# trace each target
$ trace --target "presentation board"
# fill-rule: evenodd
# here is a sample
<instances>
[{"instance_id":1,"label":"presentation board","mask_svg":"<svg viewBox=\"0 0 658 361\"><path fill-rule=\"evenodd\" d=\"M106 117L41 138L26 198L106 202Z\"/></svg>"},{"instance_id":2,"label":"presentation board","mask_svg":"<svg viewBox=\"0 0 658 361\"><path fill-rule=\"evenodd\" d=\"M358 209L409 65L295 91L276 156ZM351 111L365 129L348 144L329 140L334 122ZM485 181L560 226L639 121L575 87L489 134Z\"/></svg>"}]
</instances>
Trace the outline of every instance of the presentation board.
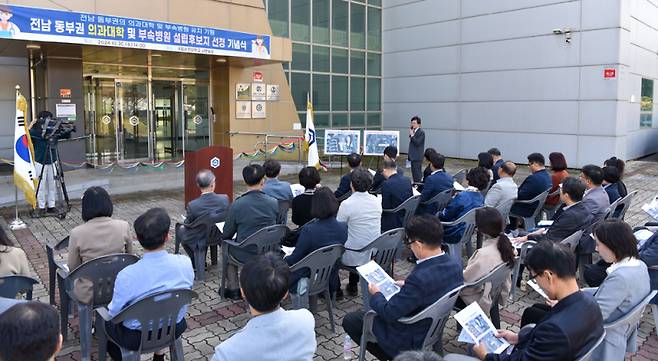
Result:
<instances>
[{"instance_id":1,"label":"presentation board","mask_svg":"<svg viewBox=\"0 0 658 361\"><path fill-rule=\"evenodd\" d=\"M343 130L325 129L324 150L325 155L348 155L351 153L359 153L360 139L360 130Z\"/></svg>"},{"instance_id":2,"label":"presentation board","mask_svg":"<svg viewBox=\"0 0 658 361\"><path fill-rule=\"evenodd\" d=\"M364 151L364 155L369 155L382 156L384 149L388 146L395 146L399 149L399 131L384 131L364 130L364 143L363 147Z\"/></svg>"}]
</instances>

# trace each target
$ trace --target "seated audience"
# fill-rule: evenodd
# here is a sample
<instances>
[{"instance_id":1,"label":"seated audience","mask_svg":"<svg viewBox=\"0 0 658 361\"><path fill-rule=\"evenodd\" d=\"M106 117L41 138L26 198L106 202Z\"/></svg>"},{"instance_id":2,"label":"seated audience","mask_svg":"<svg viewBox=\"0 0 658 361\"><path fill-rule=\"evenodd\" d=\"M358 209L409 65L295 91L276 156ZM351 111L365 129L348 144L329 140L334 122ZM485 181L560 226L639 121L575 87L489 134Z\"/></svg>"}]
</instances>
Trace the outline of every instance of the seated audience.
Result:
<instances>
[{"instance_id":1,"label":"seated audience","mask_svg":"<svg viewBox=\"0 0 658 361\"><path fill-rule=\"evenodd\" d=\"M563 179L569 176L567 169L568 168L566 160L564 156L561 152L553 152L549 154L549 158L551 171L551 176L552 186L550 189L549 193L553 193L559 189L559 185L562 183ZM546 207L554 207L558 205L560 201L560 197L561 196L557 195L547 197L545 204Z\"/></svg>"},{"instance_id":2,"label":"seated audience","mask_svg":"<svg viewBox=\"0 0 658 361\"><path fill-rule=\"evenodd\" d=\"M26 254L21 248L15 247L2 228L0 228L0 276L13 275L32 276Z\"/></svg>"},{"instance_id":3,"label":"seated audience","mask_svg":"<svg viewBox=\"0 0 658 361\"><path fill-rule=\"evenodd\" d=\"M452 176L445 172L444 168L445 160L444 156L439 153L434 153L430 155L430 165L432 169L432 174L425 180L421 194L421 202L427 202L436 196L440 193L453 188L453 181ZM417 214L428 214L435 215L438 210L436 202L428 205L420 204L417 210Z\"/></svg>"},{"instance_id":4,"label":"seated audience","mask_svg":"<svg viewBox=\"0 0 658 361\"><path fill-rule=\"evenodd\" d=\"M211 361L312 361L317 345L315 331L315 321L313 316L307 309L293 310L285 310L279 306L287 296L290 275L288 265L277 255L270 253L254 257L245 264L240 274L241 291L249 307L251 318L244 327L229 338L216 346L214 355Z\"/></svg>"},{"instance_id":5,"label":"seated audience","mask_svg":"<svg viewBox=\"0 0 658 361\"><path fill-rule=\"evenodd\" d=\"M82 218L85 223L77 226L70 231L67 263L69 270L73 270L83 263L98 257L119 253L133 253L132 239L129 222L111 218L113 213L113 206L110 196L104 188L95 186L87 189L83 194L81 208ZM87 303L91 301L93 290L93 283L87 279L77 279L74 293L80 302Z\"/></svg>"},{"instance_id":6,"label":"seated audience","mask_svg":"<svg viewBox=\"0 0 658 361\"><path fill-rule=\"evenodd\" d=\"M338 187L334 193L336 198L339 199L349 193L350 193L350 186L351 178L353 171L361 166L362 156L356 153L352 153L347 156L347 161L350 168L350 172L342 176Z\"/></svg>"},{"instance_id":7,"label":"seated audience","mask_svg":"<svg viewBox=\"0 0 658 361\"><path fill-rule=\"evenodd\" d=\"M467 173L466 178L468 186L464 191L458 192L456 196L452 199L446 208L437 214L440 220L444 222L451 222L458 219L469 211L484 205L484 200L481 191L486 189L489 184L489 177L485 168L477 167L472 169ZM444 243L458 243L463 235L464 229L464 223L456 225L445 227L444 232Z\"/></svg>"},{"instance_id":8,"label":"seated audience","mask_svg":"<svg viewBox=\"0 0 658 361\"><path fill-rule=\"evenodd\" d=\"M511 207L514 201L517 197L518 187L513 178L517 169L516 165L512 161L507 161L498 167L496 173L498 180L494 183L485 196L484 204L488 207L492 207L498 209L505 219L506 224Z\"/></svg>"},{"instance_id":9,"label":"seated audience","mask_svg":"<svg viewBox=\"0 0 658 361\"><path fill-rule=\"evenodd\" d=\"M289 182L279 180L278 177L281 169L281 165L277 160L271 159L267 159L263 164L266 179L262 191L266 194L280 201L292 201L293 195Z\"/></svg>"},{"instance_id":10,"label":"seated audience","mask_svg":"<svg viewBox=\"0 0 658 361\"><path fill-rule=\"evenodd\" d=\"M348 266L353 267L360 266L370 261L371 257L371 251L362 253L349 250L351 249L360 249L368 245L380 235L380 229L372 225L377 225L381 224L382 211L382 205L380 200L375 196L367 192L370 188L372 183L372 176L368 171L362 168L358 168L353 171L351 179L351 187L352 195L340 204L337 216L337 221L346 223L348 235L345 244L346 249L341 260L342 264ZM349 282L346 288L346 293L351 296L357 295L358 289L359 275L354 273L349 273Z\"/></svg>"},{"instance_id":11,"label":"seated audience","mask_svg":"<svg viewBox=\"0 0 658 361\"><path fill-rule=\"evenodd\" d=\"M603 180L602 185L604 189L608 195L609 201L611 204L621 197L619 190L619 185L618 183L620 179L619 172L617 168L613 166L606 166L602 168L603 172Z\"/></svg>"},{"instance_id":12,"label":"seated audience","mask_svg":"<svg viewBox=\"0 0 658 361\"><path fill-rule=\"evenodd\" d=\"M527 157L531 174L524 180L518 189L518 193L517 200L529 200L534 198L552 187L552 181L545 167L545 160L543 155L539 153L532 153ZM512 207L510 212L521 217L531 217L537 205L538 204L525 204L515 203ZM511 217L509 230L517 228L517 219Z\"/></svg>"},{"instance_id":13,"label":"seated audience","mask_svg":"<svg viewBox=\"0 0 658 361\"><path fill-rule=\"evenodd\" d=\"M305 192L295 197L292 202L292 222L300 227L312 220L311 211L311 207L313 196L317 186L321 180L320 172L314 167L306 167L301 169L298 176L300 184L305 188Z\"/></svg>"},{"instance_id":14,"label":"seated audience","mask_svg":"<svg viewBox=\"0 0 658 361\"><path fill-rule=\"evenodd\" d=\"M505 222L499 211L494 208L487 207L477 210L475 215L477 228L484 238L481 248L475 251L468 261L463 273L465 283L475 282L488 274L501 264L506 263L511 269L514 263L515 251L510 241L504 233ZM461 309L476 301L485 313L489 314L492 304L489 294L491 285L487 284L477 288L466 288L461 291L456 306ZM498 301L500 305L504 305L511 287L511 277L507 277Z\"/></svg>"},{"instance_id":15,"label":"seated audience","mask_svg":"<svg viewBox=\"0 0 658 361\"><path fill-rule=\"evenodd\" d=\"M383 169L376 172L373 178L373 184L370 191L374 193L380 193L383 182L386 180ZM389 161L396 162L398 154L398 149L394 146L387 146L383 152L383 162ZM397 175L404 176L404 168L396 166Z\"/></svg>"},{"instance_id":16,"label":"seated audience","mask_svg":"<svg viewBox=\"0 0 658 361\"><path fill-rule=\"evenodd\" d=\"M24 300L1 297L0 298L0 315L15 305L21 303L25 302Z\"/></svg>"},{"instance_id":17,"label":"seated audience","mask_svg":"<svg viewBox=\"0 0 658 361\"><path fill-rule=\"evenodd\" d=\"M639 257L649 268L650 266L649 273L650 277L651 289L654 290L658 289L658 232L655 232L650 238L640 245L639 250ZM652 299L651 303L658 306L658 295Z\"/></svg>"},{"instance_id":18,"label":"seated audience","mask_svg":"<svg viewBox=\"0 0 658 361\"><path fill-rule=\"evenodd\" d=\"M490 361L542 360L547 361L570 361L577 360L589 351L603 334L603 323L600 310L592 295L580 291L576 279L576 256L566 247L550 242L541 242L530 250L524 262L531 272L532 277L555 304L549 314L537 322L533 329L523 329L519 334L505 330L499 330L497 337L503 338L514 347L511 353L503 352L499 354L488 353L484 344L475 345L472 350L478 359ZM465 360L464 356L447 355L445 361ZM574 320L586 320L586 322L574 322Z\"/></svg>"},{"instance_id":19,"label":"seated audience","mask_svg":"<svg viewBox=\"0 0 658 361\"><path fill-rule=\"evenodd\" d=\"M619 175L619 181L617 182L618 186L619 193L622 198L628 194L626 186L623 181L625 168L625 163L623 160L613 157L608 159L604 162L604 166L612 166L617 168Z\"/></svg>"},{"instance_id":20,"label":"seated audience","mask_svg":"<svg viewBox=\"0 0 658 361\"><path fill-rule=\"evenodd\" d=\"M323 247L338 244L344 245L348 236L347 223L336 221L336 215L338 211L338 203L332 191L326 187L321 187L317 189L312 197L311 212L311 217L318 220L308 224L301 228L296 246L292 254L283 259L291 266L298 262L314 251ZM297 283L300 278L309 276L309 269L292 272L290 279L290 291L297 294ZM330 291L332 294L338 291L337 298L341 298L340 282L338 276L338 269L334 268L330 280Z\"/></svg>"},{"instance_id":21,"label":"seated audience","mask_svg":"<svg viewBox=\"0 0 658 361\"><path fill-rule=\"evenodd\" d=\"M494 175L492 170L494 165L494 160L492 154L491 154L487 152L482 152L478 154L478 167L481 167L487 170L488 175L489 173L490 180L493 180Z\"/></svg>"},{"instance_id":22,"label":"seated audience","mask_svg":"<svg viewBox=\"0 0 658 361\"><path fill-rule=\"evenodd\" d=\"M585 183L574 177L567 177L562 182L560 195L561 199L564 204L555 214L552 225L547 228L541 228L528 234L525 236L516 238L514 242L524 242L528 240L538 241L547 240L555 242L560 242L574 233L578 231L587 229L592 224L592 216L583 203L581 202L585 191Z\"/></svg>"},{"instance_id":23,"label":"seated audience","mask_svg":"<svg viewBox=\"0 0 658 361\"><path fill-rule=\"evenodd\" d=\"M393 209L397 207L413 195L411 180L397 172L397 166L395 162L391 160L385 160L382 173L386 180L382 184L381 189L382 209ZM392 229L403 227L403 223L405 212L401 211L396 213L383 213L381 220L381 233Z\"/></svg>"},{"instance_id":24,"label":"seated audience","mask_svg":"<svg viewBox=\"0 0 658 361\"><path fill-rule=\"evenodd\" d=\"M439 355L434 352L430 351L405 351L396 356L393 361L444 361Z\"/></svg>"},{"instance_id":25,"label":"seated audience","mask_svg":"<svg viewBox=\"0 0 658 361\"><path fill-rule=\"evenodd\" d=\"M606 214L610 206L610 202L607 194L602 186L603 178L603 170L599 167L595 165L586 165L581 170L580 179L585 183L587 188L583 197L582 203L592 216L592 225L601 222ZM585 234L581 240L578 247L578 252L582 254L589 254L594 252L595 244L594 240L589 236L591 228L586 230Z\"/></svg>"},{"instance_id":26,"label":"seated audience","mask_svg":"<svg viewBox=\"0 0 658 361\"><path fill-rule=\"evenodd\" d=\"M0 360L7 361L54 361L57 354L61 349L63 340L60 332L58 311L52 305L35 301L16 304L0 315Z\"/></svg>"},{"instance_id":27,"label":"seated audience","mask_svg":"<svg viewBox=\"0 0 658 361\"><path fill-rule=\"evenodd\" d=\"M264 178L264 169L260 165L252 164L244 167L242 171L243 179L247 186L248 191L236 199L230 207L227 215L223 231L223 239L231 239L236 235L236 241L240 242L259 230L276 224L278 211L278 204L276 200L263 192ZM240 299L240 294L238 286L238 268L234 265L229 263L227 270L227 288L224 297L235 300ZM256 249L238 249L234 247L229 247L230 255L243 263L250 257L256 254Z\"/></svg>"},{"instance_id":28,"label":"seated audience","mask_svg":"<svg viewBox=\"0 0 658 361\"><path fill-rule=\"evenodd\" d=\"M426 179L432 174L431 163L431 154L438 152L433 148L427 148L424 152L424 158L426 162L428 163L426 167L423 171L423 179L422 183L425 183ZM417 185L419 191L422 191L422 185Z\"/></svg>"},{"instance_id":29,"label":"seated audience","mask_svg":"<svg viewBox=\"0 0 658 361\"><path fill-rule=\"evenodd\" d=\"M429 215L413 216L406 228L406 242L417 258L417 264L404 281L396 281L402 289L387 301L375 284L369 283L368 288L371 295L370 306L377 314L374 320L373 330L377 343L367 343L367 350L380 360L390 360L403 351L420 349L431 323L429 319L410 325L400 323L397 319L414 315L435 302L450 291L463 284L462 266L453 257L449 257L441 248L443 232L442 227L437 218ZM361 341L364 311L347 313L343 320L343 327L347 334L357 343Z\"/></svg>"},{"instance_id":30,"label":"seated audience","mask_svg":"<svg viewBox=\"0 0 658 361\"><path fill-rule=\"evenodd\" d=\"M497 148L493 148L489 149L488 152L493 158L493 165L491 169L493 174L493 181L495 182L500 178L499 176L498 169L503 165L504 161L502 157L501 151Z\"/></svg>"},{"instance_id":31,"label":"seated audience","mask_svg":"<svg viewBox=\"0 0 658 361\"><path fill-rule=\"evenodd\" d=\"M167 253L166 244L169 239L170 218L165 209L161 208L151 208L134 221L134 229L140 244L144 249L144 254L138 262L128 266L119 272L115 281L112 300L108 306L108 314L113 317L119 314L122 310L136 301L162 291L186 288L192 289L194 278L194 272L189 257ZM105 330L109 336L123 347L129 350L138 350L141 342L142 325L136 320L127 320L117 324L110 322L105 322ZM187 311L187 307L183 307L180 311L176 320L175 332L177 338L186 330L186 323L184 317ZM113 360L122 360L120 348L110 340L107 349ZM156 351L153 360L164 360L164 354Z\"/></svg>"},{"instance_id":32,"label":"seated audience","mask_svg":"<svg viewBox=\"0 0 658 361\"><path fill-rule=\"evenodd\" d=\"M213 224L224 220L230 203L227 194L215 194L215 175L209 170L205 169L198 172L196 176L196 183L201 192L200 196L188 203L185 216L184 224L176 229L176 237L181 240L181 244L190 258L194 267L194 245L204 236L207 240L220 241L222 236L221 231L216 227L209 227L210 234L206 234L206 227L194 228L188 227L201 217L208 216Z\"/></svg>"}]
</instances>

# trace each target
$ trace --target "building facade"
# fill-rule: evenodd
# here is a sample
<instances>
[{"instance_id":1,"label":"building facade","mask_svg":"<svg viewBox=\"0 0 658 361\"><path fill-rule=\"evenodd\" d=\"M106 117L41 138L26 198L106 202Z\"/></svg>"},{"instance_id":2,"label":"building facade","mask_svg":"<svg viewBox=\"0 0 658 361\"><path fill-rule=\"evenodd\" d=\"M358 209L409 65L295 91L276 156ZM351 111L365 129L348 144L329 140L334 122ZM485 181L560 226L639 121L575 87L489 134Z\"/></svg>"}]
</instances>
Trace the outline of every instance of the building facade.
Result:
<instances>
[{"instance_id":1,"label":"building facade","mask_svg":"<svg viewBox=\"0 0 658 361\"><path fill-rule=\"evenodd\" d=\"M120 161L163 161L182 158L185 153L212 144L231 146L236 153L253 151L263 140L265 134L301 135L301 130L293 131L293 124L299 121L282 66L291 62L292 51L290 39L273 36L262 0L108 0L63 2L41 1L10 1L0 7L0 110L7 120L0 123L0 158L11 159L14 133L15 85L19 85L30 106L28 120L44 109L77 125L76 140L60 143L61 160L72 162L87 161L98 164Z\"/></svg>"},{"instance_id":2,"label":"building facade","mask_svg":"<svg viewBox=\"0 0 658 361\"><path fill-rule=\"evenodd\" d=\"M534 0L514 1L444 0L384 0L383 5L383 125L385 129L398 129L405 135L411 115L421 115L427 136L426 146L435 148L447 156L475 159L478 153L494 146L502 150L506 159L524 163L527 153L536 151L547 155L554 150L563 152L572 168L590 163L601 164L604 159L614 155L627 160L658 152L658 111L653 101L658 95L658 2L654 0Z\"/></svg>"}]
</instances>

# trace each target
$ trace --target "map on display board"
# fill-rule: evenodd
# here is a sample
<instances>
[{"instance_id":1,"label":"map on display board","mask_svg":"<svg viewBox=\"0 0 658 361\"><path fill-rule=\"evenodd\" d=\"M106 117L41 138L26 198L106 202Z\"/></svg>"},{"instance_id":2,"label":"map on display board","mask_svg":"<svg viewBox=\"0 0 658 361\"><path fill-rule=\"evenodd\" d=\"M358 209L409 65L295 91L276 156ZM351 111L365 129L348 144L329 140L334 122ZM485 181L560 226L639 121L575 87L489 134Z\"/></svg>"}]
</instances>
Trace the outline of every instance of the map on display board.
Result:
<instances>
[{"instance_id":1,"label":"map on display board","mask_svg":"<svg viewBox=\"0 0 658 361\"><path fill-rule=\"evenodd\" d=\"M348 155L351 153L359 153L360 141L360 131L356 130L338 130L329 129L325 130L324 149L325 155Z\"/></svg>"},{"instance_id":2,"label":"map on display board","mask_svg":"<svg viewBox=\"0 0 658 361\"><path fill-rule=\"evenodd\" d=\"M364 155L371 155L382 156L384 149L388 146L396 146L399 150L399 131L384 131L364 130L364 143L363 147L364 151Z\"/></svg>"}]
</instances>

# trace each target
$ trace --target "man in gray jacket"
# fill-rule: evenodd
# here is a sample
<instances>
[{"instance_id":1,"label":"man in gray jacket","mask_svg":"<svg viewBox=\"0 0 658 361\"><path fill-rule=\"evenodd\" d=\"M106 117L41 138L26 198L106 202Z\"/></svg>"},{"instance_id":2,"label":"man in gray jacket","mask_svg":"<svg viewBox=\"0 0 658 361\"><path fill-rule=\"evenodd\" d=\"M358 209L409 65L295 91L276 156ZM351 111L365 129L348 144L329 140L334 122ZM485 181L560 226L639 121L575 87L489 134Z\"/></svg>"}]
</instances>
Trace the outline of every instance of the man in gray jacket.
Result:
<instances>
[{"instance_id":1,"label":"man in gray jacket","mask_svg":"<svg viewBox=\"0 0 658 361\"><path fill-rule=\"evenodd\" d=\"M485 199L485 206L496 208L502 214L503 218L507 220L512 204L517 197L518 187L513 178L516 172L517 167L512 161L506 161L497 170L498 180L487 193Z\"/></svg>"},{"instance_id":2,"label":"man in gray jacket","mask_svg":"<svg viewBox=\"0 0 658 361\"><path fill-rule=\"evenodd\" d=\"M606 191L602 186L603 178L603 171L601 167L594 165L586 165L581 170L580 178L586 185L587 189L585 192L582 203L585 207L592 215L592 226L602 221L610 205L609 198ZM579 253L584 254L594 253L595 248L595 241L590 237L591 229L585 231L579 243Z\"/></svg>"},{"instance_id":3,"label":"man in gray jacket","mask_svg":"<svg viewBox=\"0 0 658 361\"><path fill-rule=\"evenodd\" d=\"M418 183L422 182L423 175L422 168L422 162L424 154L425 142L425 134L421 127L421 120L419 116L414 116L411 120L411 124L409 132L409 140L408 159L411 163L413 182Z\"/></svg>"}]
</instances>

